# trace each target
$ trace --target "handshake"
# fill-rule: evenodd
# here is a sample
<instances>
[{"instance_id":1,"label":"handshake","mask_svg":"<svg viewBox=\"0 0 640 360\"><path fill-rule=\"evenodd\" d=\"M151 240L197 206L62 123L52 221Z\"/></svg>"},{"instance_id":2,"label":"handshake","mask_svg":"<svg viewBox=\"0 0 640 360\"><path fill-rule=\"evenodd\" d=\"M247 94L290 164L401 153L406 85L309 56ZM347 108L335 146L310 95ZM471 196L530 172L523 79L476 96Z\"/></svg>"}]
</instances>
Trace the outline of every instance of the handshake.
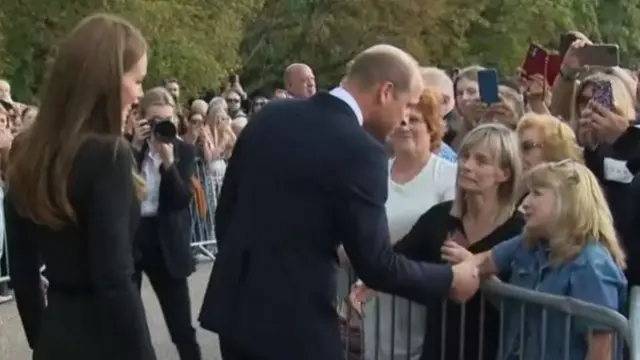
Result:
<instances>
[{"instance_id":1,"label":"handshake","mask_svg":"<svg viewBox=\"0 0 640 360\"><path fill-rule=\"evenodd\" d=\"M453 265L452 268L453 277L450 290L449 297L453 300L460 303L466 302L472 298L478 290L480 283L480 279L477 259L465 248L453 241L447 240L441 249L442 259ZM369 288L360 281L357 281L353 286L349 295L349 302L352 307L359 315L363 316L363 304L375 296L375 291Z\"/></svg>"}]
</instances>

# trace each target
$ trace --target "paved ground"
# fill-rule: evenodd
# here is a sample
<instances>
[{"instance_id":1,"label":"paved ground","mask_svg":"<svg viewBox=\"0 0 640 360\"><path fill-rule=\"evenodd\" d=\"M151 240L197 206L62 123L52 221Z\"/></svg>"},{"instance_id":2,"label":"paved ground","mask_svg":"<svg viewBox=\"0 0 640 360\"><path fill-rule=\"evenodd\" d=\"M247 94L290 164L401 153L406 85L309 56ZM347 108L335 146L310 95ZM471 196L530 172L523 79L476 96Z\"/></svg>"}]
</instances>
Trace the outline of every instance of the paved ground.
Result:
<instances>
[{"instance_id":1,"label":"paved ground","mask_svg":"<svg viewBox=\"0 0 640 360\"><path fill-rule=\"evenodd\" d=\"M0 360L31 360L31 353L26 342L19 317L14 302L0 305ZM153 292L146 281L143 290L143 297L154 344L159 360L178 360L175 348L170 339L157 301ZM199 311L211 268L211 263L199 265L197 272L190 277L190 284L192 303L192 309L194 313L194 318ZM198 328L198 336L203 354L203 360L220 360L216 335Z\"/></svg>"}]
</instances>

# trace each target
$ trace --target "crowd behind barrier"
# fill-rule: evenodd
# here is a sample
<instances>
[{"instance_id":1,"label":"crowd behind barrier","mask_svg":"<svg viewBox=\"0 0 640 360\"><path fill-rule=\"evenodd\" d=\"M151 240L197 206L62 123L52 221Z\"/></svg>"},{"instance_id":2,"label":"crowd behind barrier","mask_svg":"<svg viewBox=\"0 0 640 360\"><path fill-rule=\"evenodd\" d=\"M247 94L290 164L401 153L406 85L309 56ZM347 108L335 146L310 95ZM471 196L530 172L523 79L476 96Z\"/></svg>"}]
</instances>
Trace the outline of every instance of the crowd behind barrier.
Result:
<instances>
[{"instance_id":1,"label":"crowd behind barrier","mask_svg":"<svg viewBox=\"0 0 640 360\"><path fill-rule=\"evenodd\" d=\"M197 159L197 166L196 177L194 180L200 187L204 196L204 206L198 206L197 199L192 200L191 209L190 209L192 220L191 240L194 251L194 255L200 255L209 260L214 260L216 251L216 243L214 229L214 217L217 200L220 188L211 176L207 176L207 166L203 160ZM0 245L0 286L6 286L10 281L8 252L6 250L6 239L4 239Z\"/></svg>"},{"instance_id":2,"label":"crowd behind barrier","mask_svg":"<svg viewBox=\"0 0 640 360\"><path fill-rule=\"evenodd\" d=\"M594 329L610 329L614 334L614 342L611 359L640 360L640 287L635 286L631 289L626 317L613 310L574 299L526 289L493 279L487 280L480 289L481 304L480 311L466 311L465 305L460 305L448 299L443 302L440 313L431 315L441 317L438 333L434 334L422 327L427 318L413 319L420 305L412 303L402 309L407 314L398 314L396 303L408 300L392 297L391 306L382 306L377 296L371 300L372 306L366 307L361 315L355 310L348 298L350 286L356 278L354 274L341 269L338 303L343 344L346 360L476 360L600 360L593 354L587 354L586 358L575 351L576 347L587 347L585 338L577 338L570 332L577 326L587 325L586 330L587 338L593 337ZM498 334L486 334L487 328L493 328L485 323L485 313L498 310L499 324L494 324ZM364 319L372 316L376 328L368 335L364 330ZM390 323L397 325L384 330L380 325L382 316L391 319ZM480 318L478 329L473 329L466 325L470 317ZM526 354L510 355L507 349L514 346L518 349L525 349ZM508 323L517 324L517 333L505 333ZM463 330L448 338L453 333L446 329L450 326ZM452 307L458 307L460 312L449 319ZM423 344L428 337L431 341L428 346ZM417 332L421 336L416 336L416 323L420 324ZM465 349L470 342L473 349ZM427 307L427 317L431 316Z\"/></svg>"},{"instance_id":3,"label":"crowd behind barrier","mask_svg":"<svg viewBox=\"0 0 640 360\"><path fill-rule=\"evenodd\" d=\"M512 334L504 334L505 307L510 306L509 314L513 315L513 308L518 306L520 333L515 337L519 345L525 344L538 347L539 359L556 360L555 356L549 356L548 332L555 335L563 334L563 346L561 359L574 359L567 345L570 341L568 337L570 326L582 322L587 322L593 327L603 327L611 329L617 334L614 352L624 351L628 360L640 360L640 287L633 287L627 307L628 313L624 316L612 310L586 303L567 297L560 297L526 289L496 281L487 281L482 288L483 305L479 314L464 311L464 305L462 308L459 327L464 329L467 316L480 317L482 325L485 310L491 307L500 311L499 344L492 344L498 348L498 360L511 360L504 354L505 338ZM373 307L373 314L370 307L361 316L355 312L346 300L340 301L338 309L341 316L343 340L347 359L356 360L414 359L408 351L403 356L390 358L379 353L381 348L391 353L399 346L405 349L422 349L423 339L408 335L404 340L407 343L401 344L393 330L382 332L379 326L380 315L392 318L391 323L396 323L412 318L412 305L406 309L407 314L397 314L392 300L391 308L382 307L376 297ZM192 245L194 249L194 255L199 254L211 260L215 260L216 246L214 217L217 197L220 190L219 184L207 175L205 162L198 159L196 180L201 187L206 204L203 208L195 198L191 207L192 219ZM438 349L428 350L438 358L442 360L462 360L470 358L464 348L467 341L477 342L482 347L492 345L485 343L485 327L481 326L477 331L471 331L477 335L477 339L465 339L465 331L460 334L458 353L450 354ZM7 284L10 280L6 244L2 244L3 248L0 266L0 284ZM347 299L350 286L355 278L353 274L348 275L343 270L338 291L340 299ZM534 336L526 331L527 321L536 317L540 320L542 334ZM373 334L366 334L363 330L362 319L368 316L375 316L376 328ZM440 315L442 320L442 334L447 334L447 306L460 306L446 300L442 308L445 313ZM549 329L548 323L550 318L561 319L566 325L564 329ZM412 334L414 321L405 322L407 327L406 334ZM441 350L449 340L438 334ZM484 351L480 350L477 357L478 360L485 360ZM378 346L371 346L371 342L381 344ZM526 343L533 340L535 344ZM396 301L407 301L401 298ZM366 349L377 349L372 352Z\"/></svg>"},{"instance_id":4,"label":"crowd behind barrier","mask_svg":"<svg viewBox=\"0 0 640 360\"><path fill-rule=\"evenodd\" d=\"M215 254L217 250L216 246L214 216L217 203L217 198L220 192L220 182L213 178L205 161L201 159L197 159L196 181L204 196L199 199L197 195L193 198L190 209L192 221L192 228L191 245L194 249L195 253L202 255L211 260L215 260ZM198 202L204 200L203 204Z\"/></svg>"}]
</instances>

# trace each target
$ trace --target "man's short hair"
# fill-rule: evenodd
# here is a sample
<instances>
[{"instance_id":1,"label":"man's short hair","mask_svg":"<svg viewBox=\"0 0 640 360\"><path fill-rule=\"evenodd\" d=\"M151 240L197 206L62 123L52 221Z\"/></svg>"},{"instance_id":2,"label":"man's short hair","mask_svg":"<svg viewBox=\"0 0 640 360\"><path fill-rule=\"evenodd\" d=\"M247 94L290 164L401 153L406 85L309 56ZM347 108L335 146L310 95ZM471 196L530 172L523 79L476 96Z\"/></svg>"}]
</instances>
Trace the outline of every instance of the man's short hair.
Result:
<instances>
[{"instance_id":1,"label":"man's short hair","mask_svg":"<svg viewBox=\"0 0 640 360\"><path fill-rule=\"evenodd\" d=\"M347 82L353 82L362 89L368 89L385 81L389 81L393 83L397 91L402 92L408 92L413 86L419 72L419 66L416 60L408 53L394 46L385 44L379 44L371 47L358 54L348 68L346 78Z\"/></svg>"},{"instance_id":2,"label":"man's short hair","mask_svg":"<svg viewBox=\"0 0 640 360\"><path fill-rule=\"evenodd\" d=\"M283 80L284 80L284 84L287 85L290 83L290 79L293 72L297 70L304 69L310 69L312 68L308 65L303 63L292 63L285 68Z\"/></svg>"}]
</instances>

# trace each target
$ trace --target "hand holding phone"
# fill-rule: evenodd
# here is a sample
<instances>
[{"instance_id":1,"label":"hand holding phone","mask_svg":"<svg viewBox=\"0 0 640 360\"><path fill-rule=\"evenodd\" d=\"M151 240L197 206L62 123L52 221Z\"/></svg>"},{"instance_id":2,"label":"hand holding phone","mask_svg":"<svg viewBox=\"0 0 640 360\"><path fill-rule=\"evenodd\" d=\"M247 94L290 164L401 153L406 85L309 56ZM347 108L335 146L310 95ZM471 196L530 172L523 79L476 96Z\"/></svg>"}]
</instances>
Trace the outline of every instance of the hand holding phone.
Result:
<instances>
[{"instance_id":1,"label":"hand holding phone","mask_svg":"<svg viewBox=\"0 0 640 360\"><path fill-rule=\"evenodd\" d=\"M496 103L500 101L499 96L498 88L499 84L497 72L495 69L486 69L478 72L478 83L480 98L484 103L489 105Z\"/></svg>"},{"instance_id":2,"label":"hand holding phone","mask_svg":"<svg viewBox=\"0 0 640 360\"><path fill-rule=\"evenodd\" d=\"M524 77L528 79L535 75L543 75L546 80L548 86L552 86L560 71L562 63L562 57L558 54L547 50L540 46L532 43L529 48L521 69Z\"/></svg>"},{"instance_id":3,"label":"hand holding phone","mask_svg":"<svg viewBox=\"0 0 640 360\"><path fill-rule=\"evenodd\" d=\"M612 86L610 82L605 80L606 81L600 81L596 83L593 92L592 100L609 110L614 110L614 103L612 90Z\"/></svg>"}]
</instances>

